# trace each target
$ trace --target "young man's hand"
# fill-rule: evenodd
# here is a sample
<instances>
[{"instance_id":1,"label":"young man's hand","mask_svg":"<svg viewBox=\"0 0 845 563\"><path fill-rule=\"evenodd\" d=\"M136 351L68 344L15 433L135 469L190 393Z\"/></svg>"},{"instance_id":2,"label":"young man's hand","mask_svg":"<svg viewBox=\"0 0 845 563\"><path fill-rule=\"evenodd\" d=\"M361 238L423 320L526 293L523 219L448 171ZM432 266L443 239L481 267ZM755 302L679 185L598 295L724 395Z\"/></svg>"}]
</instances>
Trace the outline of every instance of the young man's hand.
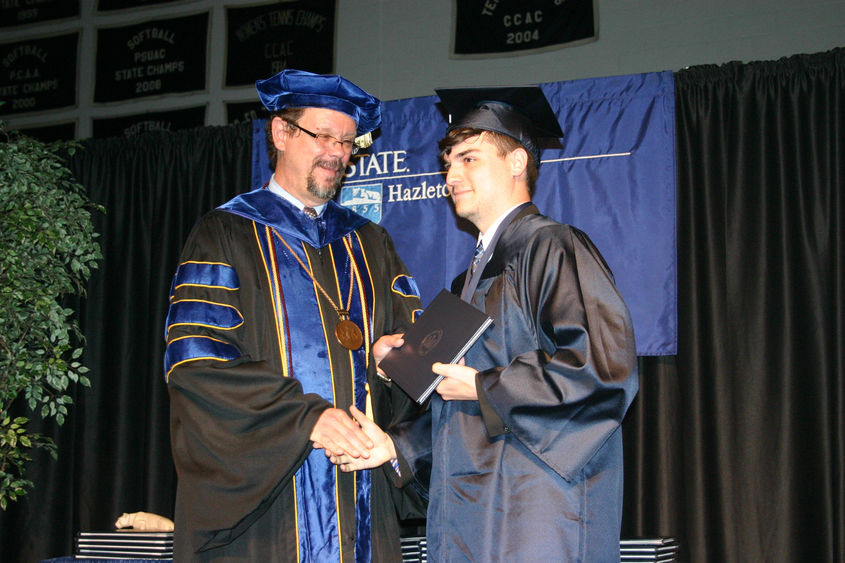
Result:
<instances>
[{"instance_id":1,"label":"young man's hand","mask_svg":"<svg viewBox=\"0 0 845 563\"><path fill-rule=\"evenodd\" d=\"M327 449L326 454L332 463L339 466L342 472L347 472L377 467L390 460L396 458L396 453L392 438L362 412L353 405L348 409L355 420L373 445L366 456L356 457L344 454L340 455L330 454Z\"/></svg>"},{"instance_id":2,"label":"young man's hand","mask_svg":"<svg viewBox=\"0 0 845 563\"><path fill-rule=\"evenodd\" d=\"M432 371L437 374L444 376L444 380L440 382L436 389L437 393L445 400L478 400L478 396L476 386L476 375L477 371L473 368L466 366L463 359L457 364L445 364L438 362L432 365Z\"/></svg>"}]
</instances>

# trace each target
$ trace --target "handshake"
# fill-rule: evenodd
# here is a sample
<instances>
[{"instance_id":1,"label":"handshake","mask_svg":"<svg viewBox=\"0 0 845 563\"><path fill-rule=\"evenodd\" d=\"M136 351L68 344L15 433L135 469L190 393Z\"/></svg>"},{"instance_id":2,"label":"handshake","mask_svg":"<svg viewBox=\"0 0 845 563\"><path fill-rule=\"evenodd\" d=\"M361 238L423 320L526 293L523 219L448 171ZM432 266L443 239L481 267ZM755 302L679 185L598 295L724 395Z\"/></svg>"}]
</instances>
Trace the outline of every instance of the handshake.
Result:
<instances>
[{"instance_id":1,"label":"handshake","mask_svg":"<svg viewBox=\"0 0 845 563\"><path fill-rule=\"evenodd\" d=\"M320 418L311 437L314 442L314 448L323 449L327 457L344 472L375 468L388 461L396 458L396 452L393 441L378 425L353 405L350 409L351 418L339 409L327 409ZM335 432L320 434L317 430L324 418Z\"/></svg>"},{"instance_id":2,"label":"handshake","mask_svg":"<svg viewBox=\"0 0 845 563\"><path fill-rule=\"evenodd\" d=\"M310 437L316 449L323 449L327 457L344 472L375 468L397 457L393 439L379 427L376 423L353 405L349 408L351 416L341 409L330 408L323 412L314 427ZM475 378L477 371L465 365L463 358L456 364L434 363L431 368L433 372L444 377L435 390L443 400L478 400ZM383 336L374 344L373 351L377 364L392 348L401 346L404 342L401 334Z\"/></svg>"}]
</instances>

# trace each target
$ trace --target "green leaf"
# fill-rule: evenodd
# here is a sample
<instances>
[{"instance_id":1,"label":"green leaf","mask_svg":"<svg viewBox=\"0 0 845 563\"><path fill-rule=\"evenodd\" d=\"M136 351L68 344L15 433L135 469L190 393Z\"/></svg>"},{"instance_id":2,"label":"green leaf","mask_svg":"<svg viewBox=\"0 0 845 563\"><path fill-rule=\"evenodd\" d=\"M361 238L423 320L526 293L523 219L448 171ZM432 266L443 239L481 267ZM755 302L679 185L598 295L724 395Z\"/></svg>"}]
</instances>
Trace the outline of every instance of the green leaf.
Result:
<instances>
[{"instance_id":1,"label":"green leaf","mask_svg":"<svg viewBox=\"0 0 845 563\"><path fill-rule=\"evenodd\" d=\"M44 143L12 131L0 119L0 275L0 404L9 405L19 397L30 411L44 418L54 417L60 425L68 415L72 399L66 392L72 383L90 386L90 380L82 375L88 371L82 363L84 344L75 310L65 305L74 296L84 296L87 283L102 254L92 220L92 212L104 212L103 207L90 201L71 171L65 165L65 158L83 147L77 143ZM9 500L18 500L33 486L24 476L25 464L31 459L27 452L33 449L44 449L56 456L55 444L48 438L28 431L28 421L24 416L13 420L4 413L0 427L0 507L7 508Z\"/></svg>"}]
</instances>

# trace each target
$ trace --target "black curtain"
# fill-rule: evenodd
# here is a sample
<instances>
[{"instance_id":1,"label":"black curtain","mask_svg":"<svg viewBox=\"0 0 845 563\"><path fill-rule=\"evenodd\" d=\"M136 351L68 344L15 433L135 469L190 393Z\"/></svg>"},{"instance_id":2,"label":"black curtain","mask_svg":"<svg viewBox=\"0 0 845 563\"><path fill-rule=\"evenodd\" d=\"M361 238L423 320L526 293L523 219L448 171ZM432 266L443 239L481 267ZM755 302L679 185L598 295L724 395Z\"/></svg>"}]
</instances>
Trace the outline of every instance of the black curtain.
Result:
<instances>
[{"instance_id":1,"label":"black curtain","mask_svg":"<svg viewBox=\"0 0 845 563\"><path fill-rule=\"evenodd\" d=\"M843 219L845 187L845 49L828 53L753 64L697 68L677 74L679 210L681 337L679 343L679 374L683 382L686 539L695 561L845 561L845 341L843 267Z\"/></svg>"},{"instance_id":2,"label":"black curtain","mask_svg":"<svg viewBox=\"0 0 845 563\"><path fill-rule=\"evenodd\" d=\"M87 344L83 360L90 369L91 389L75 389L74 403L63 427L48 426L41 431L54 436L59 448L58 462L46 455L36 455L28 476L35 484L35 489L0 516L0 561L27 563L73 553L73 536L77 530L109 530L121 512L150 511L171 517L176 477L169 452L168 399L163 374L163 330L171 278L176 267L181 246L198 217L250 186L251 128L248 123L240 126L212 127L169 133L147 133L137 137L84 141L83 148L67 161L93 201L105 206L107 213L94 218L104 257L88 286L87 299L77 305Z\"/></svg>"},{"instance_id":3,"label":"black curtain","mask_svg":"<svg viewBox=\"0 0 845 563\"><path fill-rule=\"evenodd\" d=\"M842 223L844 183L843 50L770 62L695 67L676 73L680 354L676 357L640 358L641 390L624 423L626 478L623 536L674 536L681 542L681 561L794 561L837 562L845 560L845 407ZM59 462L40 456L33 465L34 492L1 515L0 553L4 561L30 561L71 553L73 532L107 528L122 511L148 510L170 516L175 483L167 435L167 398L161 373L162 333L168 286L179 248L195 219L248 185L250 134L247 126L93 142L70 163L95 200L109 207L108 215L97 220L106 256L80 309L88 343L85 360L92 369L92 389L78 391L68 422L54 433L60 445Z\"/></svg>"},{"instance_id":4,"label":"black curtain","mask_svg":"<svg viewBox=\"0 0 845 563\"><path fill-rule=\"evenodd\" d=\"M796 56L773 62L696 67L676 73L679 287L679 352L677 358L644 359L641 393L625 424L627 453L625 533L632 535L673 535L681 540L683 560L702 562L722 561L845 562L845 351L843 264L843 214L845 139L845 49L825 53Z\"/></svg>"}]
</instances>

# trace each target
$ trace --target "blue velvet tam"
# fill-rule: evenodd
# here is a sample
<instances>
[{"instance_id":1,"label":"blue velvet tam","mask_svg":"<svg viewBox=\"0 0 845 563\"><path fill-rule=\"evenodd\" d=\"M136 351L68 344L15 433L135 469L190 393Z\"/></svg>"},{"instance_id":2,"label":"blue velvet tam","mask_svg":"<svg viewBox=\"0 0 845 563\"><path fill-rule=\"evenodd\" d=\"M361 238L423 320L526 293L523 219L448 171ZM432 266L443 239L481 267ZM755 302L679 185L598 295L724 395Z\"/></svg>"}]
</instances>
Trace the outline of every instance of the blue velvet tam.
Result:
<instances>
[{"instance_id":1,"label":"blue velvet tam","mask_svg":"<svg viewBox=\"0 0 845 563\"><path fill-rule=\"evenodd\" d=\"M256 86L261 102L269 111L274 112L290 107L312 107L325 108L342 112L352 117L357 125L357 135L363 135L377 128L381 123L381 102L348 80L339 75L324 75L293 69L286 69L272 77L256 81Z\"/></svg>"}]
</instances>

